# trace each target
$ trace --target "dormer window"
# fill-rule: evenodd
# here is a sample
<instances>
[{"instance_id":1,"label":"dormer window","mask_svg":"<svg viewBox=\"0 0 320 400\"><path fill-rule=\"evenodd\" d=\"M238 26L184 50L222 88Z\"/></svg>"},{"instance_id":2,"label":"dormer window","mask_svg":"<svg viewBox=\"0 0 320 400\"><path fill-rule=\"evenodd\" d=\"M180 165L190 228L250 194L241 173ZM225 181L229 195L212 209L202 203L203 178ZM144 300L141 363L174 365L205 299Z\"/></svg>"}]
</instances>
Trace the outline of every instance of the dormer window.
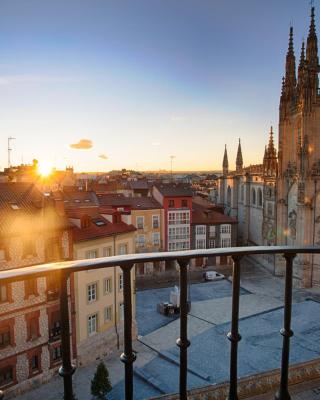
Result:
<instances>
[{"instance_id":1,"label":"dormer window","mask_svg":"<svg viewBox=\"0 0 320 400\"><path fill-rule=\"evenodd\" d=\"M10 205L13 210L19 210L20 208L17 203L11 203Z\"/></svg>"},{"instance_id":2,"label":"dormer window","mask_svg":"<svg viewBox=\"0 0 320 400\"><path fill-rule=\"evenodd\" d=\"M96 224L95 225L99 226L103 226L107 224L106 223L104 220L100 219L96 219L92 221Z\"/></svg>"}]
</instances>

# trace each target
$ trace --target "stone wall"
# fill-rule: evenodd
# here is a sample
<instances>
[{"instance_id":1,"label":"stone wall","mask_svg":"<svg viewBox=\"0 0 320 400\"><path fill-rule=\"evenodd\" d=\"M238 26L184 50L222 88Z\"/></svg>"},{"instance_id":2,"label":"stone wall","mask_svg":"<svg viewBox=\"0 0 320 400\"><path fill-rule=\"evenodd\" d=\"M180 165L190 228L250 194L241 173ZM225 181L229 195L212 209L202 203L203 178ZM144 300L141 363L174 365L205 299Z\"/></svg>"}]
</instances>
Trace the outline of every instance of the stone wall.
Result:
<instances>
[{"instance_id":1,"label":"stone wall","mask_svg":"<svg viewBox=\"0 0 320 400\"><path fill-rule=\"evenodd\" d=\"M270 392L275 392L279 389L280 375L280 370L276 369L260 374L252 375L238 380L238 392L239 398L247 398ZM289 385L292 385L314 379L318 379L320 376L320 360L318 359L303 363L297 364L290 367L289 376ZM190 390L188 393L188 400L225 400L228 396L229 382L225 382L220 384L207 386L197 389ZM149 399L168 400L179 400L179 394L171 394Z\"/></svg>"}]
</instances>

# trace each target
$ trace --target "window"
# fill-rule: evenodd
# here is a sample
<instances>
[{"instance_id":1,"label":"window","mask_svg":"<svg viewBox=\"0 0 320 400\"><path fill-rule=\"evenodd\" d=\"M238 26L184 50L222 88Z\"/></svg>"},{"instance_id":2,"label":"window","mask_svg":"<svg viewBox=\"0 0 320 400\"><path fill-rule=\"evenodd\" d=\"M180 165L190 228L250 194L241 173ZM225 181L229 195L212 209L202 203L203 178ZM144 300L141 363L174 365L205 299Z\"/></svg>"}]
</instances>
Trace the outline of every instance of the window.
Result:
<instances>
[{"instance_id":1,"label":"window","mask_svg":"<svg viewBox=\"0 0 320 400\"><path fill-rule=\"evenodd\" d=\"M144 247L145 245L145 235L138 235L137 238L137 243L138 247Z\"/></svg>"},{"instance_id":2,"label":"window","mask_svg":"<svg viewBox=\"0 0 320 400\"><path fill-rule=\"evenodd\" d=\"M28 338L29 341L32 341L38 338L39 336L39 323L38 318L34 317L27 320Z\"/></svg>"},{"instance_id":3,"label":"window","mask_svg":"<svg viewBox=\"0 0 320 400\"><path fill-rule=\"evenodd\" d=\"M254 188L252 190L252 204L255 205L256 203L256 192Z\"/></svg>"},{"instance_id":4,"label":"window","mask_svg":"<svg viewBox=\"0 0 320 400\"><path fill-rule=\"evenodd\" d=\"M139 229L143 229L144 227L144 217L142 216L137 216L136 219L137 228Z\"/></svg>"},{"instance_id":5,"label":"window","mask_svg":"<svg viewBox=\"0 0 320 400\"><path fill-rule=\"evenodd\" d=\"M260 206L261 208L263 200L262 197L262 192L261 188L258 188L258 206Z\"/></svg>"},{"instance_id":6,"label":"window","mask_svg":"<svg viewBox=\"0 0 320 400\"><path fill-rule=\"evenodd\" d=\"M154 246L159 246L160 244L160 233L156 232L154 233L152 233L152 241Z\"/></svg>"},{"instance_id":7,"label":"window","mask_svg":"<svg viewBox=\"0 0 320 400\"><path fill-rule=\"evenodd\" d=\"M124 303L120 303L119 306L119 320L122 321L124 320Z\"/></svg>"},{"instance_id":8,"label":"window","mask_svg":"<svg viewBox=\"0 0 320 400\"><path fill-rule=\"evenodd\" d=\"M112 247L104 247L103 250L103 257L108 257L112 256Z\"/></svg>"},{"instance_id":9,"label":"window","mask_svg":"<svg viewBox=\"0 0 320 400\"><path fill-rule=\"evenodd\" d=\"M123 243L119 245L119 255L123 255L127 254L128 250L128 246L127 243Z\"/></svg>"},{"instance_id":10,"label":"window","mask_svg":"<svg viewBox=\"0 0 320 400\"><path fill-rule=\"evenodd\" d=\"M88 335L90 336L96 333L97 333L97 328L98 316L97 314L93 314L88 317Z\"/></svg>"},{"instance_id":11,"label":"window","mask_svg":"<svg viewBox=\"0 0 320 400\"><path fill-rule=\"evenodd\" d=\"M6 367L0 370L0 387L6 386L7 385L13 382L13 367L9 366L11 367Z\"/></svg>"},{"instance_id":12,"label":"window","mask_svg":"<svg viewBox=\"0 0 320 400\"><path fill-rule=\"evenodd\" d=\"M37 289L37 279L35 278L30 278L25 281L25 297L27 298L32 295L36 296L38 294Z\"/></svg>"},{"instance_id":13,"label":"window","mask_svg":"<svg viewBox=\"0 0 320 400\"><path fill-rule=\"evenodd\" d=\"M227 191L227 206L231 207L231 203L232 191L230 186L228 186Z\"/></svg>"},{"instance_id":14,"label":"window","mask_svg":"<svg viewBox=\"0 0 320 400\"><path fill-rule=\"evenodd\" d=\"M209 239L209 248L215 248L215 239Z\"/></svg>"},{"instance_id":15,"label":"window","mask_svg":"<svg viewBox=\"0 0 320 400\"><path fill-rule=\"evenodd\" d=\"M197 239L196 242L196 249L205 249L206 243L205 239Z\"/></svg>"},{"instance_id":16,"label":"window","mask_svg":"<svg viewBox=\"0 0 320 400\"><path fill-rule=\"evenodd\" d=\"M220 232L223 233L231 233L231 225L229 224L222 224L220 227Z\"/></svg>"},{"instance_id":17,"label":"window","mask_svg":"<svg viewBox=\"0 0 320 400\"><path fill-rule=\"evenodd\" d=\"M112 306L109 306L105 307L105 312L104 314L105 322L109 322L112 321Z\"/></svg>"},{"instance_id":18,"label":"window","mask_svg":"<svg viewBox=\"0 0 320 400\"><path fill-rule=\"evenodd\" d=\"M35 240L33 239L24 239L23 244L23 258L31 256L35 256L36 255L36 251Z\"/></svg>"},{"instance_id":19,"label":"window","mask_svg":"<svg viewBox=\"0 0 320 400\"><path fill-rule=\"evenodd\" d=\"M274 215L273 214L273 207L272 203L268 203L267 206L267 214L270 216Z\"/></svg>"},{"instance_id":20,"label":"window","mask_svg":"<svg viewBox=\"0 0 320 400\"><path fill-rule=\"evenodd\" d=\"M181 207L186 208L188 207L188 203L186 199L183 199L181 202Z\"/></svg>"},{"instance_id":21,"label":"window","mask_svg":"<svg viewBox=\"0 0 320 400\"><path fill-rule=\"evenodd\" d=\"M2 303L8 301L8 290L7 290L8 288L6 284L0 284L0 303Z\"/></svg>"},{"instance_id":22,"label":"window","mask_svg":"<svg viewBox=\"0 0 320 400\"><path fill-rule=\"evenodd\" d=\"M98 256L98 249L93 249L95 250L90 250L86 251L85 256L86 259L91 259L98 258L99 254Z\"/></svg>"},{"instance_id":23,"label":"window","mask_svg":"<svg viewBox=\"0 0 320 400\"><path fill-rule=\"evenodd\" d=\"M6 251L2 248L0 248L0 262L3 261L7 260L6 259Z\"/></svg>"},{"instance_id":24,"label":"window","mask_svg":"<svg viewBox=\"0 0 320 400\"><path fill-rule=\"evenodd\" d=\"M241 190L240 198L243 203L244 199L244 186L242 183L241 187L240 192Z\"/></svg>"},{"instance_id":25,"label":"window","mask_svg":"<svg viewBox=\"0 0 320 400\"><path fill-rule=\"evenodd\" d=\"M107 294L111 293L112 291L112 278L107 278L105 279L104 280L104 293Z\"/></svg>"},{"instance_id":26,"label":"window","mask_svg":"<svg viewBox=\"0 0 320 400\"><path fill-rule=\"evenodd\" d=\"M169 225L180 224L189 224L190 222L190 212L188 211L186 211L172 212L174 211L168 213L168 215Z\"/></svg>"},{"instance_id":27,"label":"window","mask_svg":"<svg viewBox=\"0 0 320 400\"><path fill-rule=\"evenodd\" d=\"M51 320L50 327L49 336L52 341L59 339L61 334L60 312L61 311L54 311L51 315Z\"/></svg>"},{"instance_id":28,"label":"window","mask_svg":"<svg viewBox=\"0 0 320 400\"><path fill-rule=\"evenodd\" d=\"M119 276L119 291L122 291L123 289L123 273L120 273Z\"/></svg>"},{"instance_id":29,"label":"window","mask_svg":"<svg viewBox=\"0 0 320 400\"><path fill-rule=\"evenodd\" d=\"M222 238L221 241L221 246L222 248L226 247L230 247L231 245L231 239L229 238Z\"/></svg>"},{"instance_id":30,"label":"window","mask_svg":"<svg viewBox=\"0 0 320 400\"><path fill-rule=\"evenodd\" d=\"M95 283L87 286L87 296L88 302L92 302L97 300L97 284Z\"/></svg>"},{"instance_id":31,"label":"window","mask_svg":"<svg viewBox=\"0 0 320 400\"><path fill-rule=\"evenodd\" d=\"M174 200L170 199L172 200L169 200L168 205L169 208L174 208L175 206Z\"/></svg>"},{"instance_id":32,"label":"window","mask_svg":"<svg viewBox=\"0 0 320 400\"><path fill-rule=\"evenodd\" d=\"M154 229L155 229L159 228L159 216L157 215L153 215L152 218L152 225Z\"/></svg>"},{"instance_id":33,"label":"window","mask_svg":"<svg viewBox=\"0 0 320 400\"><path fill-rule=\"evenodd\" d=\"M39 356L40 355L36 354L32 356L30 362L30 367L31 373L33 373L39 371L40 367L39 369L40 364L39 361Z\"/></svg>"},{"instance_id":34,"label":"window","mask_svg":"<svg viewBox=\"0 0 320 400\"><path fill-rule=\"evenodd\" d=\"M196 235L205 235L206 233L206 226L204 225L197 225L196 228Z\"/></svg>"},{"instance_id":35,"label":"window","mask_svg":"<svg viewBox=\"0 0 320 400\"><path fill-rule=\"evenodd\" d=\"M212 225L209 227L209 236L211 237L215 237L216 235L216 226Z\"/></svg>"},{"instance_id":36,"label":"window","mask_svg":"<svg viewBox=\"0 0 320 400\"><path fill-rule=\"evenodd\" d=\"M10 345L11 345L10 328L8 327L7 329L6 327L4 331L0 333L0 349L4 348Z\"/></svg>"},{"instance_id":37,"label":"window","mask_svg":"<svg viewBox=\"0 0 320 400\"><path fill-rule=\"evenodd\" d=\"M62 357L62 355L61 346L57 346L52 349L52 359L53 361L57 361L61 359Z\"/></svg>"}]
</instances>

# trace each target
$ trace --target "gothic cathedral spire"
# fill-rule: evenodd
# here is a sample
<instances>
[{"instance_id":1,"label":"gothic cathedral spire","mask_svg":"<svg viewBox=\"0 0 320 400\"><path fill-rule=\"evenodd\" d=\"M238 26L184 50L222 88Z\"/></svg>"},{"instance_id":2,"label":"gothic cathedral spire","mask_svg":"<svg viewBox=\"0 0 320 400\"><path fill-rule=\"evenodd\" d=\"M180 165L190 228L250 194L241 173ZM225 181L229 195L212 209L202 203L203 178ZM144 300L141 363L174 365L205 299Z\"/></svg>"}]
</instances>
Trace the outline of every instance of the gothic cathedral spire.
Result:
<instances>
[{"instance_id":1,"label":"gothic cathedral spire","mask_svg":"<svg viewBox=\"0 0 320 400\"><path fill-rule=\"evenodd\" d=\"M240 139L239 137L239 142L238 146L236 162L236 172L241 173L243 169L243 161L241 145Z\"/></svg>"},{"instance_id":2,"label":"gothic cathedral spire","mask_svg":"<svg viewBox=\"0 0 320 400\"><path fill-rule=\"evenodd\" d=\"M319 62L318 57L318 50L317 39L315 23L315 10L313 6L311 9L311 20L310 24L308 37L307 41L306 56L306 60L308 64L308 66L314 68L314 69L318 69Z\"/></svg>"},{"instance_id":3,"label":"gothic cathedral spire","mask_svg":"<svg viewBox=\"0 0 320 400\"><path fill-rule=\"evenodd\" d=\"M223 174L226 175L228 174L228 166L229 168L228 159L227 151L227 147L225 144L225 148L223 160Z\"/></svg>"},{"instance_id":4,"label":"gothic cathedral spire","mask_svg":"<svg viewBox=\"0 0 320 400\"><path fill-rule=\"evenodd\" d=\"M286 57L286 64L285 85L285 93L287 97L287 99L292 99L293 96L295 92L296 84L296 70L295 57L293 43L293 28L291 25L290 29L289 38L289 42L288 51Z\"/></svg>"}]
</instances>

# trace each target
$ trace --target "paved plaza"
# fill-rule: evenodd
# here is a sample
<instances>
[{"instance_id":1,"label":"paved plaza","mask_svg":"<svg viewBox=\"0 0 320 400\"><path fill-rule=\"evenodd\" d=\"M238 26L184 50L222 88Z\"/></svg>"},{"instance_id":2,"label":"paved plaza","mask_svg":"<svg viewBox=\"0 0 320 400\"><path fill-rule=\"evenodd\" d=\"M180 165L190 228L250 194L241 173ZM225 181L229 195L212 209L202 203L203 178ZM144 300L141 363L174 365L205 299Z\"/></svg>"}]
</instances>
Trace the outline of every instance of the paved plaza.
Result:
<instances>
[{"instance_id":1,"label":"paved plaza","mask_svg":"<svg viewBox=\"0 0 320 400\"><path fill-rule=\"evenodd\" d=\"M282 279L274 277L262 268L254 268L248 262L243 268L241 281L240 316L240 329L242 340L239 345L239 377L266 371L280 367L282 340L278 330L282 327L284 286ZM191 343L188 354L188 387L192 388L228 380L230 343L225 336L230 329L231 309L231 293L232 283L228 280L190 285L189 291L192 305L188 320L188 333ZM134 342L134 349L137 353L134 378L135 399L140 400L170 392L178 392L179 360L179 351L174 342L179 335L179 321L156 313L156 304L160 301L168 301L171 288L137 291L137 320L140 339ZM292 319L292 328L295 334L292 340L290 363L295 363L320 358L319 344L320 340L320 321L314 315L320 315L320 289L304 290L295 289ZM107 397L111 400L120 400L124 399L123 374L123 366L119 360L119 353L114 353L112 357L106 360L114 390ZM61 378L56 377L47 384L17 398L19 400L30 400L41 398L48 400L63 399ZM96 363L78 369L74 376L74 384L77 400L91 399L90 390L90 383L96 367ZM314 387L305 388L302 392L295 389L293 400L320 399L319 385L315 383ZM272 399L267 396L260 400Z\"/></svg>"}]
</instances>

